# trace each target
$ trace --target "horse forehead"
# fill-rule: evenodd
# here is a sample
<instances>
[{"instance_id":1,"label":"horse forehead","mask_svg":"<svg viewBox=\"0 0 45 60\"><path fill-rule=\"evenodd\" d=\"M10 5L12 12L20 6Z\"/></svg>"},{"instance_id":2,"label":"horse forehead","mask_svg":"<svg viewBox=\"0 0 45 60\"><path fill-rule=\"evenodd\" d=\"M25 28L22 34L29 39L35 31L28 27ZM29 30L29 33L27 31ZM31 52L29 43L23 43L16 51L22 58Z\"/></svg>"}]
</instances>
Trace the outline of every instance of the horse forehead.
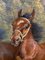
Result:
<instances>
[{"instance_id":1,"label":"horse forehead","mask_svg":"<svg viewBox=\"0 0 45 60\"><path fill-rule=\"evenodd\" d=\"M16 24L18 25L28 23L28 19L22 18L23 19L18 19Z\"/></svg>"},{"instance_id":2,"label":"horse forehead","mask_svg":"<svg viewBox=\"0 0 45 60\"><path fill-rule=\"evenodd\" d=\"M21 20L17 22L17 25L19 25L25 22L23 21L25 20Z\"/></svg>"}]
</instances>

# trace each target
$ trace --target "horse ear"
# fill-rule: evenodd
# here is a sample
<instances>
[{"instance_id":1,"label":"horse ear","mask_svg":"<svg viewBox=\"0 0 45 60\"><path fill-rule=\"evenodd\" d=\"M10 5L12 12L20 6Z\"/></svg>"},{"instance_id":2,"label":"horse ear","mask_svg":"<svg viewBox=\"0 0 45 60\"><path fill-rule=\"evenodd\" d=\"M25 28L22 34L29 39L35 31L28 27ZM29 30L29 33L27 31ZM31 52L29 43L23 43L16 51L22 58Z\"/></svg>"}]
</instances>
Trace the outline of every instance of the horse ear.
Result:
<instances>
[{"instance_id":1,"label":"horse ear","mask_svg":"<svg viewBox=\"0 0 45 60\"><path fill-rule=\"evenodd\" d=\"M20 11L18 13L18 17L21 17L22 9L20 9Z\"/></svg>"},{"instance_id":2,"label":"horse ear","mask_svg":"<svg viewBox=\"0 0 45 60\"><path fill-rule=\"evenodd\" d=\"M34 19L35 14L35 10L33 8L33 12L32 12L30 17L28 18L30 21Z\"/></svg>"}]
</instances>

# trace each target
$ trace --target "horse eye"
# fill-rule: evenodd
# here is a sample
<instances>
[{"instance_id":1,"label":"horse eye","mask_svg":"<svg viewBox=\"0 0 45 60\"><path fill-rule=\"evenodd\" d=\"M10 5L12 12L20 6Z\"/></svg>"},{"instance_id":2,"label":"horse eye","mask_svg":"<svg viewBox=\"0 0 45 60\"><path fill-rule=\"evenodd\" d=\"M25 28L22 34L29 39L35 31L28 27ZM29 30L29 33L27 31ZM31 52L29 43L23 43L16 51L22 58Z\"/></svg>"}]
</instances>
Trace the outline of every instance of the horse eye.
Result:
<instances>
[{"instance_id":1,"label":"horse eye","mask_svg":"<svg viewBox=\"0 0 45 60\"><path fill-rule=\"evenodd\" d=\"M27 24L25 28L27 29L29 27L29 23L28 26Z\"/></svg>"},{"instance_id":2,"label":"horse eye","mask_svg":"<svg viewBox=\"0 0 45 60\"><path fill-rule=\"evenodd\" d=\"M28 27L29 26L26 26L26 30Z\"/></svg>"}]
</instances>

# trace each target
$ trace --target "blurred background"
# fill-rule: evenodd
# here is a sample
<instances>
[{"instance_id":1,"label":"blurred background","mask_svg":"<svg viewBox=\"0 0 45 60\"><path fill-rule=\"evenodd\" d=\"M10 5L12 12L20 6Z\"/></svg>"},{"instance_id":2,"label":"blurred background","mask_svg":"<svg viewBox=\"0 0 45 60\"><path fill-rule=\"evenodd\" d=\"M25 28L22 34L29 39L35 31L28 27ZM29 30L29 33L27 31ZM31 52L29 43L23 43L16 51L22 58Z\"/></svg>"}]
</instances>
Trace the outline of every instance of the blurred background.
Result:
<instances>
[{"instance_id":1,"label":"blurred background","mask_svg":"<svg viewBox=\"0 0 45 60\"><path fill-rule=\"evenodd\" d=\"M21 8L22 10L22 15L26 13L31 13L34 7L35 11L35 17L33 21L33 25L32 29L34 29L33 32L34 36L36 41L41 42L45 42L45 0L0 0L0 41L4 41L9 42L10 41L10 37L12 32L11 24L13 20L15 20L18 16L18 12Z\"/></svg>"}]
</instances>

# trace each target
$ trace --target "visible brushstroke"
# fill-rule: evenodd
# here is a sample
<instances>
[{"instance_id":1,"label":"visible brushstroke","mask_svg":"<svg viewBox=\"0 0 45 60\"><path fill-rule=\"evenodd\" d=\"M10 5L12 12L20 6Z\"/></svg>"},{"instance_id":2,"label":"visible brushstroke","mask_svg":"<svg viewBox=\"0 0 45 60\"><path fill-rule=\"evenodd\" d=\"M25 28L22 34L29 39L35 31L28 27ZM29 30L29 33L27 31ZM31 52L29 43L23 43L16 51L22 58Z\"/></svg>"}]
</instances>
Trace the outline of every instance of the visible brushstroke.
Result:
<instances>
[{"instance_id":1,"label":"visible brushstroke","mask_svg":"<svg viewBox=\"0 0 45 60\"><path fill-rule=\"evenodd\" d=\"M5 30L0 28L0 40L4 39L5 37Z\"/></svg>"}]
</instances>

